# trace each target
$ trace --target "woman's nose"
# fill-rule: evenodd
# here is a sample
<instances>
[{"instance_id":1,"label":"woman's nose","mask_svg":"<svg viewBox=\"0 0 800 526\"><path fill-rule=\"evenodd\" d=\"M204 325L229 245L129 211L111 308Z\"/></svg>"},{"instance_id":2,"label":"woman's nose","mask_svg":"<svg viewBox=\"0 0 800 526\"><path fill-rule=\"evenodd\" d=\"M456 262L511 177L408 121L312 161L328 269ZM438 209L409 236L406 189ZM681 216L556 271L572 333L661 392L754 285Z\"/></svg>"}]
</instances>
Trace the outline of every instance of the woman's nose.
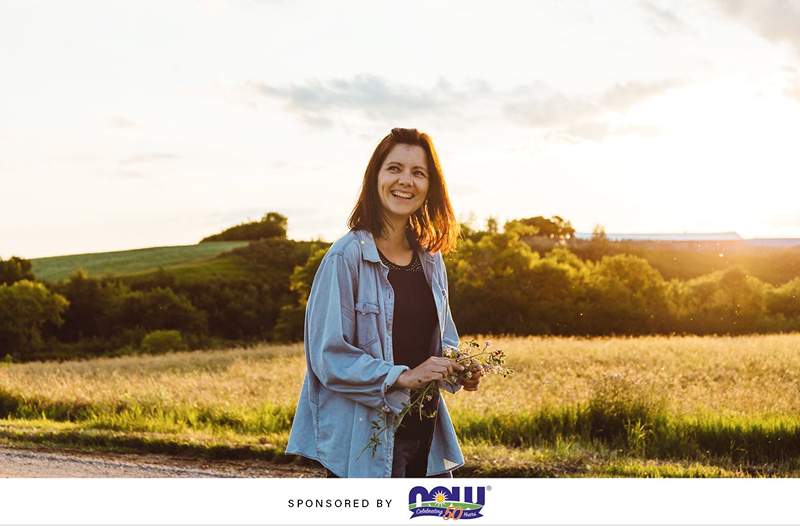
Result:
<instances>
[{"instance_id":1,"label":"woman's nose","mask_svg":"<svg viewBox=\"0 0 800 526\"><path fill-rule=\"evenodd\" d=\"M399 175L399 181L404 182L410 184L413 182L413 178L411 173L410 172L410 171L403 170Z\"/></svg>"}]
</instances>

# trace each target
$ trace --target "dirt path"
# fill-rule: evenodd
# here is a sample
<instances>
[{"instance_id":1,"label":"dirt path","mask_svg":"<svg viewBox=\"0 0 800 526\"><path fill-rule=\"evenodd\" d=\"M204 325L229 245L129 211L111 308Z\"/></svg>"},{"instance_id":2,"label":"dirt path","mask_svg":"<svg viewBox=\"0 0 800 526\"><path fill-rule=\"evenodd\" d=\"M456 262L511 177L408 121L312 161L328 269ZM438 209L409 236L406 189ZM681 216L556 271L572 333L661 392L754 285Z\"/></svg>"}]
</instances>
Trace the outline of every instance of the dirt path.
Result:
<instances>
[{"instance_id":1,"label":"dirt path","mask_svg":"<svg viewBox=\"0 0 800 526\"><path fill-rule=\"evenodd\" d=\"M240 477L322 477L322 472L314 468L277 464L259 460L215 461L179 458L148 454L141 455L110 453L89 453L70 451L37 450L0 447L0 477L95 477L106 478L110 477L171 478Z\"/></svg>"}]
</instances>

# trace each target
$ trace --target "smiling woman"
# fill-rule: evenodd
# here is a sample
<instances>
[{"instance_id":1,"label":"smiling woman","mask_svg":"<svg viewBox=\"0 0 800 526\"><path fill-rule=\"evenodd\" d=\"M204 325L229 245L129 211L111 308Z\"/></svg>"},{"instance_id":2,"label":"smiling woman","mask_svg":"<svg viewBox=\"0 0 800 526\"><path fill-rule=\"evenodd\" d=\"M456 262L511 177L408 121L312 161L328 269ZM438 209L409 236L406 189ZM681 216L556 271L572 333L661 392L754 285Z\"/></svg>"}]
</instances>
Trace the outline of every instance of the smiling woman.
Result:
<instances>
[{"instance_id":1,"label":"smiling woman","mask_svg":"<svg viewBox=\"0 0 800 526\"><path fill-rule=\"evenodd\" d=\"M312 284L306 310L304 340L307 369L286 452L318 460L332 477L400 477L451 476L449 472L465 463L447 409L437 389L425 398L424 414L402 412L412 396L433 381L453 393L462 386L473 392L481 382L478 374L456 386L445 379L464 367L441 355L444 345L458 347L458 335L449 309L447 276L441 252L453 249L459 233L438 159L430 137L413 129L395 129L377 145L365 172L360 196L349 221L350 231L332 245L323 258Z\"/></svg>"}]
</instances>

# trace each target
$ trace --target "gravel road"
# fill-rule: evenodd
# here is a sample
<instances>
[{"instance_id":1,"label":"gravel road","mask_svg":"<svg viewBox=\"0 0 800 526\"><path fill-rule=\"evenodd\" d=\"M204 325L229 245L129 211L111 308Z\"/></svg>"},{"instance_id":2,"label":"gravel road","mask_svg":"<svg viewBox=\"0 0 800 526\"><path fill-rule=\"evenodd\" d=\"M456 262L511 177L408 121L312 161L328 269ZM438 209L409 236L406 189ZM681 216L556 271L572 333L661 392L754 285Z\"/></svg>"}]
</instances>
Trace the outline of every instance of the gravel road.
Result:
<instances>
[{"instance_id":1,"label":"gravel road","mask_svg":"<svg viewBox=\"0 0 800 526\"><path fill-rule=\"evenodd\" d=\"M186 459L149 454L90 453L67 451L36 450L0 447L0 477L50 477L71 478L80 477L119 478L123 477L156 478L258 477L323 477L322 471L314 468L272 463L260 460L215 461L192 459Z\"/></svg>"}]
</instances>

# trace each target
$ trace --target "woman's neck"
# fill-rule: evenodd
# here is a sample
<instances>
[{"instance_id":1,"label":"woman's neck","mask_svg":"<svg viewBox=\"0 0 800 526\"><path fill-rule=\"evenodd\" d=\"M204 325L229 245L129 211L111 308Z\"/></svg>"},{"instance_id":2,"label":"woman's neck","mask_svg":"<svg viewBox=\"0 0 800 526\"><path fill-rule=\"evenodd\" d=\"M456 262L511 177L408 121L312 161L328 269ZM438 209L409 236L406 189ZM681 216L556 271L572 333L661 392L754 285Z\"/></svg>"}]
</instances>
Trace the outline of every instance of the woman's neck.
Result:
<instances>
[{"instance_id":1,"label":"woman's neck","mask_svg":"<svg viewBox=\"0 0 800 526\"><path fill-rule=\"evenodd\" d=\"M412 249L407 238L405 225L401 227L395 226L392 228L386 228L380 238L376 238L376 243L383 252L400 253L406 252Z\"/></svg>"}]
</instances>

